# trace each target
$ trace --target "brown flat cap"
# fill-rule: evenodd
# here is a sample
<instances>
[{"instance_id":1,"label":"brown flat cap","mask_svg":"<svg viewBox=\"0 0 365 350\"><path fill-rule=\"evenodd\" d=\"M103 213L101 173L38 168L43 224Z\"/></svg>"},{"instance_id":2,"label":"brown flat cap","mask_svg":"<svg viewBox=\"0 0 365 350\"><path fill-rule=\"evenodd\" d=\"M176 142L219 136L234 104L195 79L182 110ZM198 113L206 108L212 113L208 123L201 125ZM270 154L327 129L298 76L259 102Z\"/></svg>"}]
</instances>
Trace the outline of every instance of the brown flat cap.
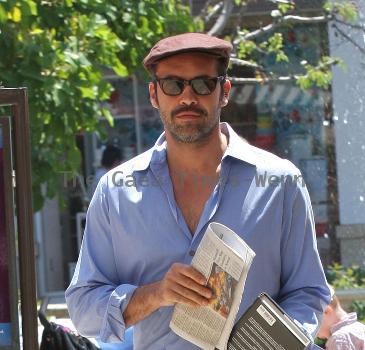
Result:
<instances>
[{"instance_id":1,"label":"brown flat cap","mask_svg":"<svg viewBox=\"0 0 365 350\"><path fill-rule=\"evenodd\" d=\"M165 38L156 43L149 53L145 58L143 62L145 68L150 72L152 66L162 59L166 58L173 55L186 52L202 52L212 54L218 57L223 57L226 61L226 67L228 65L230 54L232 50L232 45L230 42L202 33L185 33L182 34Z\"/></svg>"}]
</instances>

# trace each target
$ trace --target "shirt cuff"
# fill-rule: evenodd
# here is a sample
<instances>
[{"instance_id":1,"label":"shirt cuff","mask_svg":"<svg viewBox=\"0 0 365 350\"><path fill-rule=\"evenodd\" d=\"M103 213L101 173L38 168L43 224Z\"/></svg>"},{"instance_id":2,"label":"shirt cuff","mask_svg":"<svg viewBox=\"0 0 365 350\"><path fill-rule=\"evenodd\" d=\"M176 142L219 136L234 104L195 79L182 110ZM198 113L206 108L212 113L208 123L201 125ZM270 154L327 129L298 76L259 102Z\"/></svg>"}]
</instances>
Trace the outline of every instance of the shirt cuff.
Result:
<instances>
[{"instance_id":1,"label":"shirt cuff","mask_svg":"<svg viewBox=\"0 0 365 350\"><path fill-rule=\"evenodd\" d=\"M123 313L127 307L131 297L137 287L137 286L126 284L124 284L117 287L113 292L110 297L107 305L107 309L105 314L100 332L100 341L108 343L119 342L123 342L125 338L125 332L126 328L125 323L123 316Z\"/></svg>"}]
</instances>

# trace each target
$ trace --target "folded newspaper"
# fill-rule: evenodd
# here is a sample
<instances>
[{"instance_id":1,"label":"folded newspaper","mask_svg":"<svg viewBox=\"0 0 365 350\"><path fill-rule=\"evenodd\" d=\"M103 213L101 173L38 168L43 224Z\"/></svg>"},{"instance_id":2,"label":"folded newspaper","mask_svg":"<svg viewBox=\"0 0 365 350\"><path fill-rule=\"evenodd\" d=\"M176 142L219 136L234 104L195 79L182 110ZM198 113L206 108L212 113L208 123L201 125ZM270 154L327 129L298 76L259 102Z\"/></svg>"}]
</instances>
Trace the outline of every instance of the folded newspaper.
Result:
<instances>
[{"instance_id":1,"label":"folded newspaper","mask_svg":"<svg viewBox=\"0 0 365 350\"><path fill-rule=\"evenodd\" d=\"M192 261L192 266L206 277L208 287L212 290L213 295L208 306L200 307L192 307L181 304L176 304L169 327L178 335L205 350L226 350L228 341L239 309L247 275L255 254L253 250L234 232L222 224L211 222L208 227Z\"/></svg>"}]
</instances>

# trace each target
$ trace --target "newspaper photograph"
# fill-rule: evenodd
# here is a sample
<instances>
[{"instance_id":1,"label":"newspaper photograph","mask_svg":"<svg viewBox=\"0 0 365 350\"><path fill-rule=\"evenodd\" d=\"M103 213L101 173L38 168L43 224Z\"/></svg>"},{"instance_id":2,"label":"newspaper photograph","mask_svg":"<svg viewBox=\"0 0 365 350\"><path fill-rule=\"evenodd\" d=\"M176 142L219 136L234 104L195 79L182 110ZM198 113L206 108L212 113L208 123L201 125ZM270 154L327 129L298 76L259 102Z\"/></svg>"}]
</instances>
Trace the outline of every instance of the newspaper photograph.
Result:
<instances>
[{"instance_id":1,"label":"newspaper photograph","mask_svg":"<svg viewBox=\"0 0 365 350\"><path fill-rule=\"evenodd\" d=\"M192 266L206 277L207 285L212 291L213 296L208 306L200 307L192 307L181 304L176 304L170 324L170 328L178 335L205 350L226 350L228 341L239 307L243 294L244 284L255 253L237 234L222 224L211 222L208 227L192 261Z\"/></svg>"},{"instance_id":2,"label":"newspaper photograph","mask_svg":"<svg viewBox=\"0 0 365 350\"><path fill-rule=\"evenodd\" d=\"M207 286L212 290L213 296L210 301L208 306L212 308L222 316L225 318L227 318L229 314L233 300L233 294L238 281L236 280L219 266L214 262L212 268L208 281Z\"/></svg>"}]
</instances>

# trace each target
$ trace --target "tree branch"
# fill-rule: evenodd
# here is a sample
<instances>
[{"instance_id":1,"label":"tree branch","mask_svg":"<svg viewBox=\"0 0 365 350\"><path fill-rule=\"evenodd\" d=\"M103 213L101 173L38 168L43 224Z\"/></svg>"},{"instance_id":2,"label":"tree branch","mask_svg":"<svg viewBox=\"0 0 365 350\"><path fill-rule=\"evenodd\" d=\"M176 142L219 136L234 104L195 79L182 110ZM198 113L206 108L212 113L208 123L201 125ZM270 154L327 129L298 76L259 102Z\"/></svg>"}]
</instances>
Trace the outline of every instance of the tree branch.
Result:
<instances>
[{"instance_id":1,"label":"tree branch","mask_svg":"<svg viewBox=\"0 0 365 350\"><path fill-rule=\"evenodd\" d=\"M233 65L242 66L244 66L253 68L263 70L263 68L262 66L255 63L240 59L232 57L231 56L230 61Z\"/></svg>"},{"instance_id":2,"label":"tree branch","mask_svg":"<svg viewBox=\"0 0 365 350\"><path fill-rule=\"evenodd\" d=\"M207 15L208 17L208 11L209 5L210 7L213 0L207 0L205 3L204 7L201 10L199 15L197 16L200 18L204 20Z\"/></svg>"},{"instance_id":3,"label":"tree branch","mask_svg":"<svg viewBox=\"0 0 365 350\"><path fill-rule=\"evenodd\" d=\"M224 5L221 13L213 27L212 27L208 33L210 35L215 36L219 36L222 32L225 27L226 24L229 19L232 12L234 6L233 1L234 0L224 0Z\"/></svg>"},{"instance_id":4,"label":"tree branch","mask_svg":"<svg viewBox=\"0 0 365 350\"><path fill-rule=\"evenodd\" d=\"M222 1L214 5L214 6L211 12L204 17L204 22L207 23L209 22L211 18L219 12L222 8L224 4L223 1Z\"/></svg>"},{"instance_id":5,"label":"tree branch","mask_svg":"<svg viewBox=\"0 0 365 350\"><path fill-rule=\"evenodd\" d=\"M245 84L264 83L280 81L295 81L299 79L301 77L307 77L308 73L304 74L299 74L287 76L278 76L273 74L267 75L262 75L261 74L259 78L249 78L233 77L229 77L229 79L232 83L241 84ZM315 67L312 67L316 70L322 70L328 67L335 65L339 63L339 60L336 58L332 58L326 62L322 62ZM250 62L247 63L251 64Z\"/></svg>"},{"instance_id":6,"label":"tree branch","mask_svg":"<svg viewBox=\"0 0 365 350\"><path fill-rule=\"evenodd\" d=\"M292 81L297 80L300 76L294 75L296 76L287 76L275 77L255 78L247 78L233 77L229 77L229 79L232 83L237 84L259 84L271 82L282 81Z\"/></svg>"},{"instance_id":7,"label":"tree branch","mask_svg":"<svg viewBox=\"0 0 365 350\"><path fill-rule=\"evenodd\" d=\"M322 23L327 22L332 19L332 15L326 15L314 17L307 17L291 15L287 15L282 17L275 22L254 31L250 32L246 34L242 34L232 42L235 45L239 44L240 41L245 40L252 40L266 33L273 31L284 23Z\"/></svg>"}]
</instances>

